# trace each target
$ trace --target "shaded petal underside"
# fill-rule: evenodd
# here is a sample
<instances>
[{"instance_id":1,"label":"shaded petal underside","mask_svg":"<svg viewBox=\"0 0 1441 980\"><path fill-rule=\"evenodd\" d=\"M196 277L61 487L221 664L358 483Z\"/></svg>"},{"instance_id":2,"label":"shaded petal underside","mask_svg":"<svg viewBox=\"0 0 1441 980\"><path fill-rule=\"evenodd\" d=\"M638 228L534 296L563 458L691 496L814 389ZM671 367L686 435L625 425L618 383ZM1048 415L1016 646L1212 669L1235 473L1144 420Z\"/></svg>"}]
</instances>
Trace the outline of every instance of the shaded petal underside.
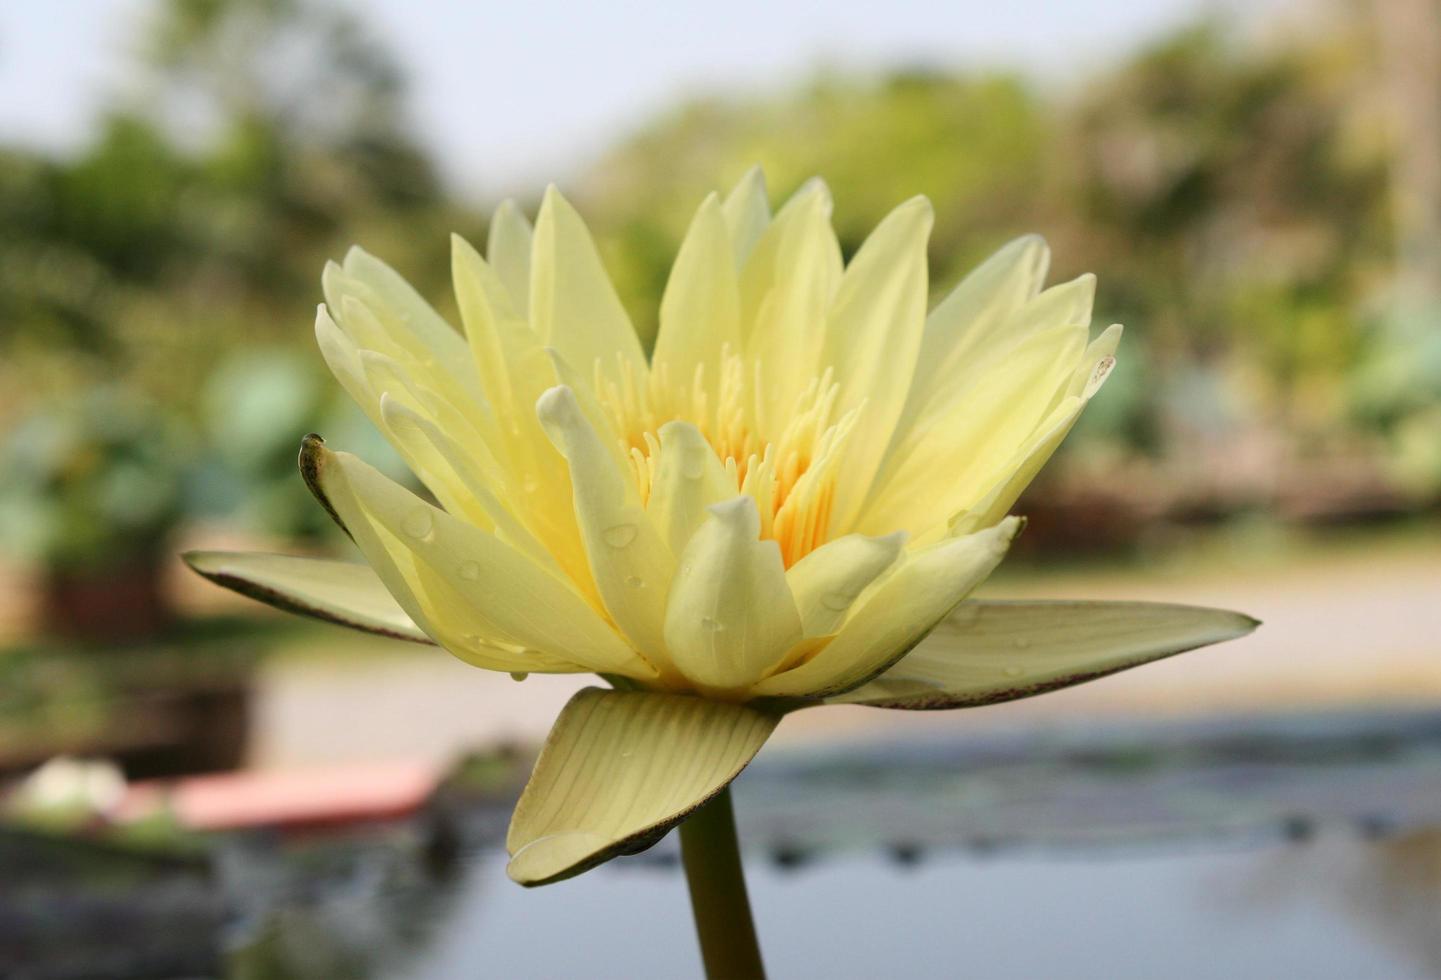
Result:
<instances>
[{"instance_id":1,"label":"shaded petal underside","mask_svg":"<svg viewBox=\"0 0 1441 980\"><path fill-rule=\"evenodd\" d=\"M778 723L779 716L744 706L679 695L588 688L576 694L566 705L549 736L515 810L507 839L510 877L523 885L540 885L570 877L618 855L643 850L730 783L755 756Z\"/></svg>"},{"instance_id":2,"label":"shaded petal underside","mask_svg":"<svg viewBox=\"0 0 1441 980\"><path fill-rule=\"evenodd\" d=\"M967 601L920 646L885 673L865 685L830 699L828 703L854 703L912 710L934 710L977 706L1021 698L1078 684L1193 649L1242 636L1254 630L1258 621L1242 614L1213 608L1145 602Z\"/></svg>"}]
</instances>

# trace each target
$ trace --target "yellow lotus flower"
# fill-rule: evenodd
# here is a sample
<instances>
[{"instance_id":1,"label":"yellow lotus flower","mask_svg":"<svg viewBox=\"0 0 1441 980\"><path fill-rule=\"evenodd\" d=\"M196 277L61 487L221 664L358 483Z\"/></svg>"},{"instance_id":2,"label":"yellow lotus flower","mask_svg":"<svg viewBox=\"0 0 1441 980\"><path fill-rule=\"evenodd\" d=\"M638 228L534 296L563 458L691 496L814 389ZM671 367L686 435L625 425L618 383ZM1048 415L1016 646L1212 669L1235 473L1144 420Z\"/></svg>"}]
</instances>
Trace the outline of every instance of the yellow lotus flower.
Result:
<instances>
[{"instance_id":1,"label":"yellow lotus flower","mask_svg":"<svg viewBox=\"0 0 1441 980\"><path fill-rule=\"evenodd\" d=\"M267 555L190 554L190 563L208 578L272 604L372 632L437 644L473 665L505 672L597 672L612 686L581 691L563 710L513 816L510 875L524 884L551 882L652 842L738 775L787 711L834 702L926 709L983 704L1040 693L1250 631L1254 621L1227 611L1127 603L962 602L1000 561L1022 524L1006 512L1066 434L1112 367L1120 327L1089 337L1093 276L1041 290L1049 254L1038 237L1010 242L929 313L926 247L933 212L924 197L899 205L846 264L830 224L831 198L819 180L805 185L772 217L758 170L727 195L703 201L682 244L661 303L659 337L648 361L579 215L555 189L547 191L534 227L508 202L493 217L486 258L456 237L452 272L464 332L454 329L390 268L358 248L325 270L316 333L328 365L434 496L434 504L310 436L300 455L305 480L363 553L369 566ZM945 642L917 645L948 616Z\"/></svg>"}]
</instances>

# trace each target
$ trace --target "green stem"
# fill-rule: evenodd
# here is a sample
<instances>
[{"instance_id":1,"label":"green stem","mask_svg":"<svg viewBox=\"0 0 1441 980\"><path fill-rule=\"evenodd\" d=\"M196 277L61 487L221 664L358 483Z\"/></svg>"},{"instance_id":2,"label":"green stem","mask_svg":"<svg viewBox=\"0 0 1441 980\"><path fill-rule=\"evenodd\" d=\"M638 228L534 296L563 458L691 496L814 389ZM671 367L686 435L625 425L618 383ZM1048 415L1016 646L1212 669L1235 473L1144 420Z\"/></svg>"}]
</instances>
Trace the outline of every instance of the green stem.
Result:
<instances>
[{"instance_id":1,"label":"green stem","mask_svg":"<svg viewBox=\"0 0 1441 980\"><path fill-rule=\"evenodd\" d=\"M682 855L706 974L709 980L764 980L764 969L744 881L730 792L727 787L689 817L680 827Z\"/></svg>"}]
</instances>

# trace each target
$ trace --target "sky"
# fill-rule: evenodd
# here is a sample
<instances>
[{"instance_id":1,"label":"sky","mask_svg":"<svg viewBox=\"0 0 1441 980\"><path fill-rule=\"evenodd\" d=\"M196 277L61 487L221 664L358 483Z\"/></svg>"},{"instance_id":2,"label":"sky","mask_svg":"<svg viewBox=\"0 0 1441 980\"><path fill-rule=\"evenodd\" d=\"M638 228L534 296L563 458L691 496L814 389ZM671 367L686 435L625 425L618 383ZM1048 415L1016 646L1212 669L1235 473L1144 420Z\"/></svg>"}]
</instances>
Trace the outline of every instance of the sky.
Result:
<instances>
[{"instance_id":1,"label":"sky","mask_svg":"<svg viewBox=\"0 0 1441 980\"><path fill-rule=\"evenodd\" d=\"M579 3L574 0L456 2L405 0L353 0L345 5L359 11L410 74L410 109L417 136L437 153L442 170L461 192L484 197L562 179L609 144L686 95L758 91L796 81L822 65L879 69L888 65L1013 66L1037 75L1049 84L1062 85L1174 25L1210 12L1232 13L1257 7L1242 0L1073 0L1045 3L1022 0L760 0ZM63 151L81 144L123 70L140 21L152 0L0 0L0 140ZM1282 7L1285 0L1268 0L1263 7Z\"/></svg>"}]
</instances>

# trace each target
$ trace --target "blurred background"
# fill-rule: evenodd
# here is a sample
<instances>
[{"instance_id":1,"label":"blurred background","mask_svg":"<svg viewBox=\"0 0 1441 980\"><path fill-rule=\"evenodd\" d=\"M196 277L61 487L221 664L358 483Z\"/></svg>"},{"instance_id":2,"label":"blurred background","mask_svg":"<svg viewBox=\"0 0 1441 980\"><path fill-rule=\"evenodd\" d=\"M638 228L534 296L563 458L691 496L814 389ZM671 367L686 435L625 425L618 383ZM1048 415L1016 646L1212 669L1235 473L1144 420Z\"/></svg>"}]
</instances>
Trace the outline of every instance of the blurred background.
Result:
<instances>
[{"instance_id":1,"label":"blurred background","mask_svg":"<svg viewBox=\"0 0 1441 980\"><path fill-rule=\"evenodd\" d=\"M0 787L0 974L7 977L678 976L699 970L670 846L536 894L506 885L495 833L549 721L584 679L505 677L474 672L437 651L282 619L187 576L174 555L187 546L347 553L294 471L306 431L405 474L325 371L310 332L323 262L358 242L396 267L448 314L449 231L483 242L490 209L508 195L530 210L555 180L584 212L647 344L671 256L700 198L760 162L777 201L814 173L829 180L847 255L894 203L925 192L938 212L930 256L935 296L1010 237L1040 231L1053 246L1053 280L1098 273L1097 321L1128 327L1109 386L1019 507L1032 524L988 595L1155 599L1238 607L1267 621L1252 638L1042 699L934 717L846 708L794 716L738 791L766 947L780 976L950 975L961 943L979 976L1214 976L1441 976L1441 16L1438 0L928 3L413 4L392 0L59 0L0 6ZM542 921L572 939L537 950L531 938ZM640 951L627 930L637 914L648 922Z\"/></svg>"}]
</instances>

